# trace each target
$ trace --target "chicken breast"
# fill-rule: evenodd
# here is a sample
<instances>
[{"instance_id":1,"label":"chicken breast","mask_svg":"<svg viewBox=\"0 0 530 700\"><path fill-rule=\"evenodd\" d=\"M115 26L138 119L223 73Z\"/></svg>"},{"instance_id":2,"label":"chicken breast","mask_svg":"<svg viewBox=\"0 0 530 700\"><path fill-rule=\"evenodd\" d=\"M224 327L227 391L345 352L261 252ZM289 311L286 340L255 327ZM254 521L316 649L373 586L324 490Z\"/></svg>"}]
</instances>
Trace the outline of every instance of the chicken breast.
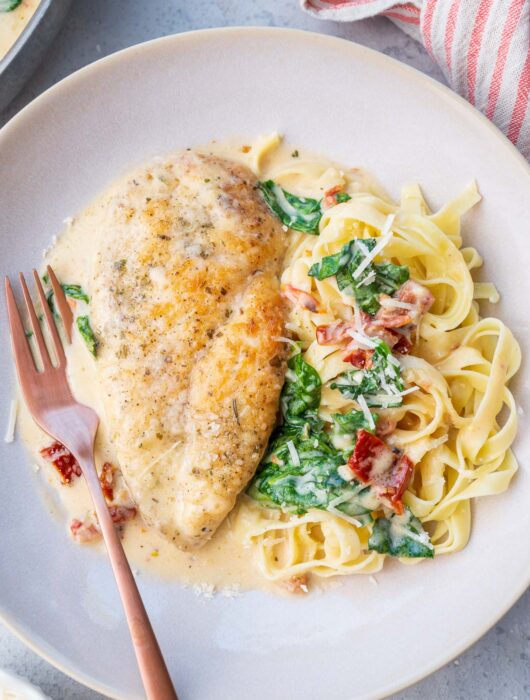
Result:
<instances>
[{"instance_id":1,"label":"chicken breast","mask_svg":"<svg viewBox=\"0 0 530 700\"><path fill-rule=\"evenodd\" d=\"M122 183L101 205L102 230L92 278L91 314L99 345L97 364L108 424L124 476L144 518L184 549L200 546L211 537L255 472L275 423L285 371L285 344L276 339L283 334L284 310L279 291L279 276L287 238L279 222L268 213L251 172L241 165L212 156L187 151L139 171Z\"/></svg>"}]
</instances>

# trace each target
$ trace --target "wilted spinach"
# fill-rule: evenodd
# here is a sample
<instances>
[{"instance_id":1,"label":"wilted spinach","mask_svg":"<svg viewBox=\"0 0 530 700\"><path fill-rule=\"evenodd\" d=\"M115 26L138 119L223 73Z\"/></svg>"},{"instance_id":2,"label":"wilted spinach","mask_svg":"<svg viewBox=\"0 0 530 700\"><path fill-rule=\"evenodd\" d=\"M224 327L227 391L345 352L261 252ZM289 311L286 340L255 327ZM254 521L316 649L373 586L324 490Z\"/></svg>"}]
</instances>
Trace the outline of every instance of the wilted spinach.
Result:
<instances>
[{"instance_id":1,"label":"wilted spinach","mask_svg":"<svg viewBox=\"0 0 530 700\"><path fill-rule=\"evenodd\" d=\"M413 515L408 507L402 515L392 514L387 517L378 518L373 525L372 535L369 540L369 549L385 554L398 557L425 558L432 558L434 554L434 549L428 535L418 518Z\"/></svg>"},{"instance_id":2,"label":"wilted spinach","mask_svg":"<svg viewBox=\"0 0 530 700\"><path fill-rule=\"evenodd\" d=\"M367 253L371 252L377 244L378 238L369 238L363 240L355 239L344 245L340 251L334 255L326 256L318 263L313 264L308 274L320 280L335 276L339 289L354 297L362 310L371 315L376 314L380 307L379 298L381 294L393 295L409 278L409 268L388 262L378 264L371 261L356 279L354 273L365 258Z\"/></svg>"}]
</instances>

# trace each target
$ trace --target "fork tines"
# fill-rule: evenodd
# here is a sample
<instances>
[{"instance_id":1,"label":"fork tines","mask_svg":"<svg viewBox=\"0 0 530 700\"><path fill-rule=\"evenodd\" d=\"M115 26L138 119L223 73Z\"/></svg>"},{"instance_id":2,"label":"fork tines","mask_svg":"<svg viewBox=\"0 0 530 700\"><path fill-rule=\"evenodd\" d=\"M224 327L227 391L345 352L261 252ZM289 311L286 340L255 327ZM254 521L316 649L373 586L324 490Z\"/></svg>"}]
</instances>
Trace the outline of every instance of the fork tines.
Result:
<instances>
[{"instance_id":1,"label":"fork tines","mask_svg":"<svg viewBox=\"0 0 530 700\"><path fill-rule=\"evenodd\" d=\"M25 372L36 369L31 349L20 312L8 277L5 277L5 284L8 314L14 355L19 374ZM23 274L19 272L19 278L28 315L44 371L54 367L29 290ZM33 274L38 295L57 361L57 366L64 368L66 362L62 342L37 271L33 269ZM63 290L50 266L47 270L55 298L55 304L63 323L68 342L71 342L71 334L73 315L67 301Z\"/></svg>"}]
</instances>

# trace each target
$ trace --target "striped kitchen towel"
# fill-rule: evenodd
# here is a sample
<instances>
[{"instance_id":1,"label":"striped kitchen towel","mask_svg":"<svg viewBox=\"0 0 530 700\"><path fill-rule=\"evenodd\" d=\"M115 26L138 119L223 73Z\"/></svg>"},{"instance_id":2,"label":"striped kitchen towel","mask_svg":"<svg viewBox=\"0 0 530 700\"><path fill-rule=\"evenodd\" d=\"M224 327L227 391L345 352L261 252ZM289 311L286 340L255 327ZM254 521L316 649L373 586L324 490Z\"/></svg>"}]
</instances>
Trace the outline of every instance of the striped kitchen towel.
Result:
<instances>
[{"instance_id":1,"label":"striped kitchen towel","mask_svg":"<svg viewBox=\"0 0 530 700\"><path fill-rule=\"evenodd\" d=\"M451 87L479 109L501 129L526 157L530 159L530 114L529 101L530 79L530 0L412 0L408 2L397 2L393 0L301 0L302 7L318 18L339 21L352 21L380 14L389 18L412 37L422 42L433 59L438 63Z\"/></svg>"}]
</instances>

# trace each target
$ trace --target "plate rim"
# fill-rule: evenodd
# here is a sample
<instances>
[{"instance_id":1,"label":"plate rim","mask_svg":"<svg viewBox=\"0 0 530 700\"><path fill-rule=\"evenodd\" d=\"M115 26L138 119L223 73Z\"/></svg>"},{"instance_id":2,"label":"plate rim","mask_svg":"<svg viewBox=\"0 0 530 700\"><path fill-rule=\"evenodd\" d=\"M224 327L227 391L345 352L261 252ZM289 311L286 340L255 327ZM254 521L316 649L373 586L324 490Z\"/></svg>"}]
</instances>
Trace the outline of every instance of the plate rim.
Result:
<instances>
[{"instance_id":1,"label":"plate rim","mask_svg":"<svg viewBox=\"0 0 530 700\"><path fill-rule=\"evenodd\" d=\"M251 34L277 34L292 35L293 41L310 41L337 46L350 53L352 59L362 56L364 60L392 66L394 70L400 70L407 80L419 82L426 92L434 92L461 112L473 116L497 139L498 145L530 181L530 164L501 130L476 108L447 86L421 71L379 51L342 37L296 28L237 25L226 27L216 27L176 33L138 43L112 53L76 70L47 89L18 112L0 129L0 153L3 139L25 119L31 119L33 111L53 100L55 96L66 90L89 74L108 68L126 58L129 53L147 50L153 45L173 42L182 44L206 37L231 34L235 37ZM353 696L343 700L380 700L415 684L437 671L469 648L481 638L513 607L530 586L530 556L527 573L492 617L482 626L466 636L448 652L397 682L390 683L376 691L362 696ZM31 633L6 614L0 600L0 622L29 648L61 672L85 686L116 700L130 700L129 698L75 669L59 658L54 658L46 648L45 643L31 637ZM42 0L43 6L48 0Z\"/></svg>"}]
</instances>

